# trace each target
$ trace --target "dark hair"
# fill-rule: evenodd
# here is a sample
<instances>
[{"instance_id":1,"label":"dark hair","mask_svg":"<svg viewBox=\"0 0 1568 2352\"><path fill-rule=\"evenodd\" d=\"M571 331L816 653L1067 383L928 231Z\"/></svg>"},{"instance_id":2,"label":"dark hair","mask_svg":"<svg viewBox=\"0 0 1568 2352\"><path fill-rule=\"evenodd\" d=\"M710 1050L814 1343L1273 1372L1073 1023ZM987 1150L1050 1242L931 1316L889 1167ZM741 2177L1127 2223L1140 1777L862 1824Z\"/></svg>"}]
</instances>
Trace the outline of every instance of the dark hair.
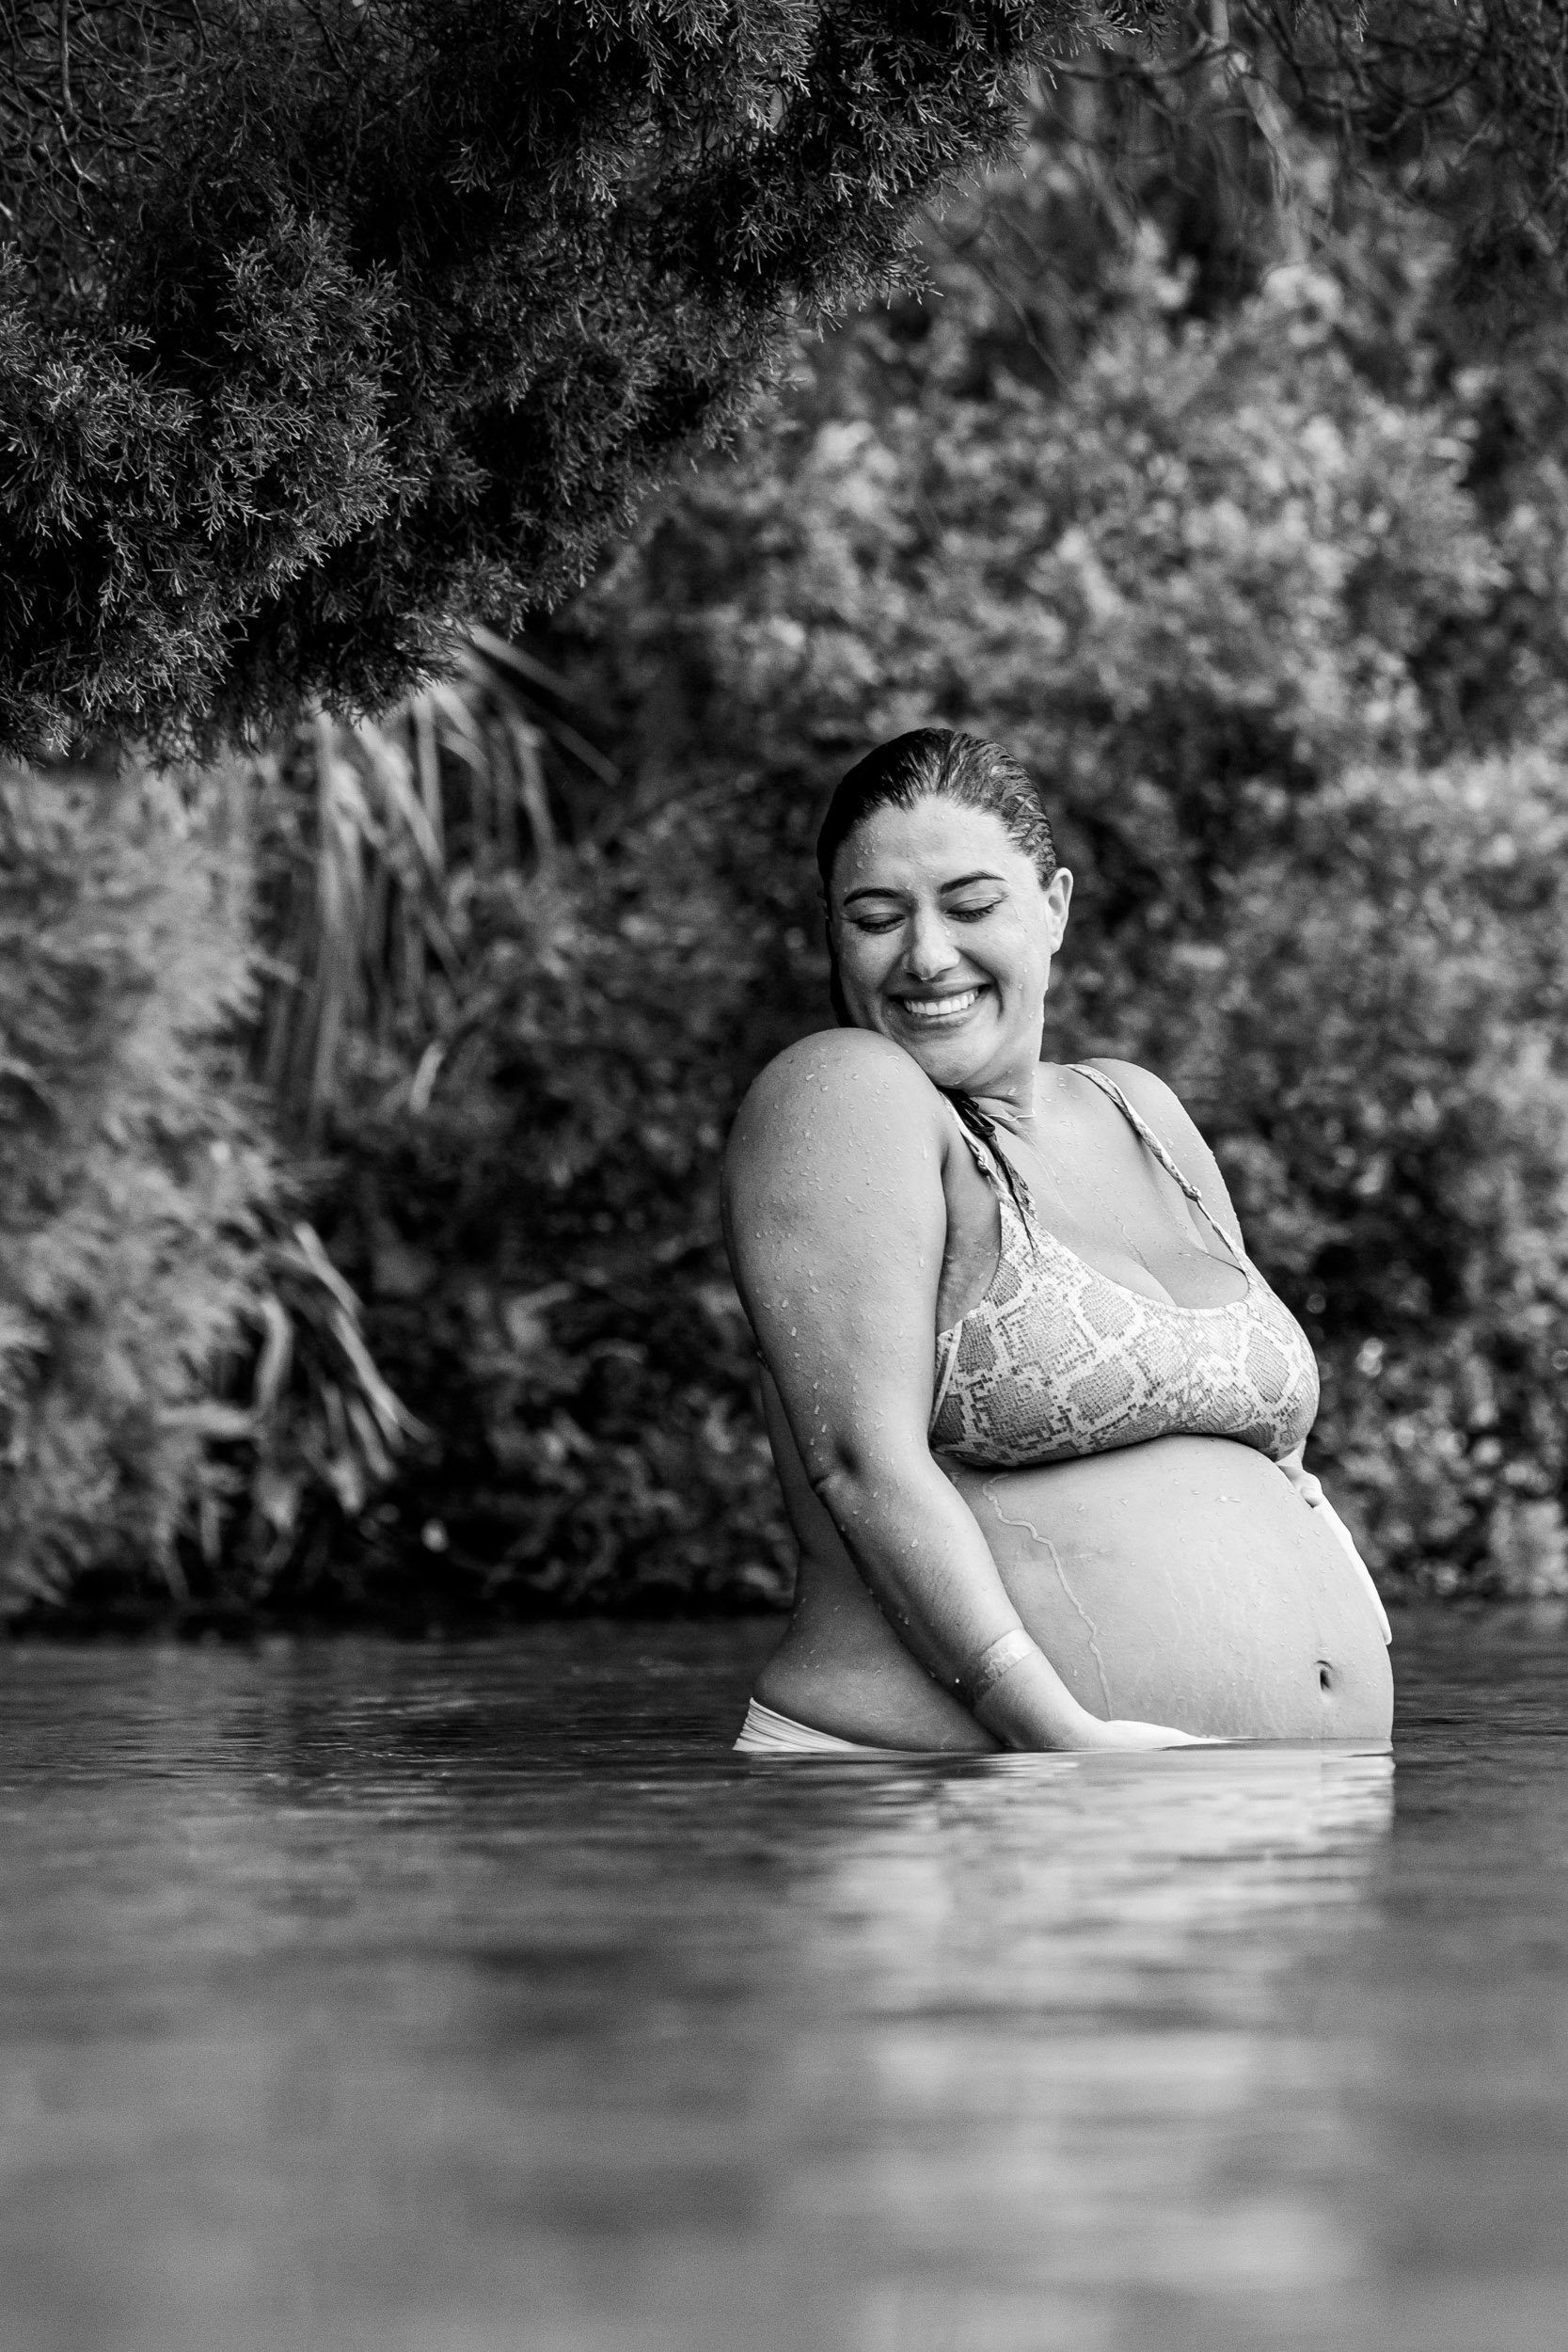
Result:
<instances>
[{"instance_id":1,"label":"dark hair","mask_svg":"<svg viewBox=\"0 0 1568 2352\"><path fill-rule=\"evenodd\" d=\"M942 797L997 816L1014 845L1032 860L1042 886L1052 881L1058 865L1051 825L1037 789L1020 763L1003 747L969 735L939 728L911 730L878 747L848 771L834 789L818 833L816 854L825 894L830 888L833 866L846 840L873 812L886 805L909 810L921 799ZM990 1145L1015 1202L1023 1210L1012 1167L1001 1149L994 1124L966 1091L943 1089L962 1121ZM832 1009L839 1025L851 1025L835 956L832 960L830 985Z\"/></svg>"},{"instance_id":2,"label":"dark hair","mask_svg":"<svg viewBox=\"0 0 1568 2352\"><path fill-rule=\"evenodd\" d=\"M876 748L844 776L832 796L817 836L816 859L825 890L839 851L848 835L876 810L886 805L908 809L924 798L941 797L996 815L1015 845L1033 861L1042 885L1049 882L1058 867L1052 829L1037 789L1018 761L1002 747L970 735L936 728L911 730Z\"/></svg>"}]
</instances>

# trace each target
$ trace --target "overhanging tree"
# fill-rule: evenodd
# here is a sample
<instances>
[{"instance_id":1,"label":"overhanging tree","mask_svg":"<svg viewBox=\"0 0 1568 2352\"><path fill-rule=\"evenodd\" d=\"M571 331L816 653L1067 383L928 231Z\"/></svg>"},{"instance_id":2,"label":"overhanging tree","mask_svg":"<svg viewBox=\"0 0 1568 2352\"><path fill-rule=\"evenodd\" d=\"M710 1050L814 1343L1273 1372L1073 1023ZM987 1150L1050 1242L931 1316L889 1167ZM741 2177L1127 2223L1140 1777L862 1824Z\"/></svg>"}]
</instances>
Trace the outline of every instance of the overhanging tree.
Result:
<instances>
[{"instance_id":1,"label":"overhanging tree","mask_svg":"<svg viewBox=\"0 0 1568 2352\"><path fill-rule=\"evenodd\" d=\"M382 705L439 658L452 623L477 616L507 628L570 588L673 454L736 414L798 314L857 302L895 278L922 201L1006 144L1028 76L1085 44L1169 30L1176 57L1250 53L1384 153L1405 152L1433 128L1508 183L1510 218L1550 244L1562 210L1561 0L1303 0L1302 7L1158 0L0 0L0 750L24 753L87 732L171 738L268 721L303 695L345 707Z\"/></svg>"},{"instance_id":2,"label":"overhanging tree","mask_svg":"<svg viewBox=\"0 0 1568 2352\"><path fill-rule=\"evenodd\" d=\"M20 753L89 730L170 737L268 720L303 694L346 707L382 704L437 659L452 622L478 615L507 626L573 585L652 476L744 403L796 313L854 301L897 275L914 211L942 180L1006 145L1027 72L1088 35L1150 23L1159 7L1094 8L1085 0L6 0L0 10L0 748Z\"/></svg>"},{"instance_id":3,"label":"overhanging tree","mask_svg":"<svg viewBox=\"0 0 1568 2352\"><path fill-rule=\"evenodd\" d=\"M1186 0L1159 50L1133 46L1158 11L1030 0L958 8L727 0L500 7L433 0L0 0L0 752L92 733L173 739L266 724L300 700L374 705L443 659L454 623L536 613L567 588L675 454L735 417L803 312L851 303L899 274L904 239L942 181L996 151L1036 68L1054 62L1064 104L1086 68L1104 94L1093 119L1175 183L1143 136L1151 109L1254 128L1226 144L1270 202L1272 133L1329 116L1413 194L1513 222L1550 264L1558 222L1550 43L1560 12L1521 0L1419 0L1356 12L1347 0L1310 0L1293 21L1253 0ZM214 1006L180 961L140 954L195 870L162 841L130 858L157 922L121 889L115 808L78 791L50 860L85 975L58 1003L58 959L32 952L40 855L11 842L19 1018L39 1047L10 1054L5 1100L31 1180L8 1212L0 1339L15 1545L3 1571L15 1594L108 1566L135 1576L152 1529L198 1598L222 1571L259 1607L279 1573L312 1575L310 1480L353 1517L388 1434L334 1357L312 1391L298 1370L300 1320L257 1254L278 1207L261 1180L236 1204L222 1170L271 1167L264 1152L196 1152L164 1098L193 1072L207 1118ZM682 1573L731 1552L737 1438L712 1392L684 1393L679 1427L626 1368L644 1354L635 1329L572 1327L572 1362L555 1366L536 1306L560 1269L557 1251L535 1277L507 1256L471 1341L498 1385L498 1464L566 1502L594 1486L591 1562L649 1574L631 1519L686 1555L693 1517L670 1533L676 1487L713 1521ZM655 1030L614 1117L639 1124L622 1186L654 1168L688 1216L695 1171L718 1136L666 1082L659 994L641 970L623 1012ZM558 1370L604 1389L600 1454L506 1451L515 1396L546 1394ZM404 1248L365 1184L361 1202L381 1304L420 1291L421 1231ZM491 1025L515 1029L508 1080L529 1076L529 1148L545 1140L527 991ZM258 1356L199 1268L222 1284L240 1226ZM597 1052L610 1034L580 990L546 1024ZM227 1350L222 1422L254 1465L196 1443ZM421 1043L408 1103L469 1079ZM74 788L10 778L16 813L45 815ZM680 1344L707 1330L701 1268L698 1242ZM149 1011L183 1041L172 1064L141 1049ZM154 1254L171 1312L158 1333L144 1309ZM147 1173L146 1214L126 1211L126 1151ZM713 993L679 971L678 1021ZM743 532L726 511L713 554L721 571ZM134 1421L149 1397L163 1415L161 1452ZM197 878L187 920L211 919L219 902ZM222 1345L182 1339L193 1302ZM700 888L685 842L673 879ZM579 1062L571 1104L595 1112Z\"/></svg>"}]
</instances>

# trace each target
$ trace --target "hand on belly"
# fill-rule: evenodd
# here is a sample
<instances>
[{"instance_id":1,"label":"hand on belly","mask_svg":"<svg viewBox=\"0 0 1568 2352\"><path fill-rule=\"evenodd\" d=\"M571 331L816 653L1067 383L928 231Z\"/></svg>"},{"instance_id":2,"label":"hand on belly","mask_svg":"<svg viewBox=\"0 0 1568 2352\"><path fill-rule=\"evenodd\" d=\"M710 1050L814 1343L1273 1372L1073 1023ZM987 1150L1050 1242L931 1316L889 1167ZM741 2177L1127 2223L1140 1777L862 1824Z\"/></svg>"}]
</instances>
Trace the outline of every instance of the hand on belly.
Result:
<instances>
[{"instance_id":1,"label":"hand on belly","mask_svg":"<svg viewBox=\"0 0 1568 2352\"><path fill-rule=\"evenodd\" d=\"M1149 1720L1211 1736L1297 1740L1387 1740L1392 1722L1392 1677L1373 1604L1339 1542L1271 1461L1254 1450L1221 1438L1172 1438L1039 1469L989 1472L948 1462L943 1467L975 1516L1020 1615L1078 1700L1095 1715Z\"/></svg>"}]
</instances>

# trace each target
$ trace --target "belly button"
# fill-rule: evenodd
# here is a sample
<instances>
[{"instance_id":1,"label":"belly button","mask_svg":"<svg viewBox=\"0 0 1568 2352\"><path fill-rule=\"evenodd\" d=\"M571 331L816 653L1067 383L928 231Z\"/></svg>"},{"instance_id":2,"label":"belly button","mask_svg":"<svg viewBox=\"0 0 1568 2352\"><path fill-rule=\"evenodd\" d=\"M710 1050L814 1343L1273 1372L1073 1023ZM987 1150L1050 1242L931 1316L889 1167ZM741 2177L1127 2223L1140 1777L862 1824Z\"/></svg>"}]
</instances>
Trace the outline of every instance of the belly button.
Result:
<instances>
[{"instance_id":1,"label":"belly button","mask_svg":"<svg viewBox=\"0 0 1568 2352\"><path fill-rule=\"evenodd\" d=\"M1318 1664L1318 1673L1320 1691L1324 1693L1329 1692L1333 1686L1332 1670L1328 1661L1319 1660Z\"/></svg>"}]
</instances>

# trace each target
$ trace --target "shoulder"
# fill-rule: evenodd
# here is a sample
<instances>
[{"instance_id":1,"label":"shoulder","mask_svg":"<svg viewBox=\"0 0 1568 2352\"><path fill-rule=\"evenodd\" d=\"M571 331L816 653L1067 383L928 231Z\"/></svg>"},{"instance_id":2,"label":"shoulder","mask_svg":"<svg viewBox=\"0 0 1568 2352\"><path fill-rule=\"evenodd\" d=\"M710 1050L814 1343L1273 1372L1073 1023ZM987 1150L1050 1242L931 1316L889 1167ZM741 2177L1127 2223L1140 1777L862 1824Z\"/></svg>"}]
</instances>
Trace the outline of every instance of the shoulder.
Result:
<instances>
[{"instance_id":1,"label":"shoulder","mask_svg":"<svg viewBox=\"0 0 1568 2352\"><path fill-rule=\"evenodd\" d=\"M792 1044L764 1068L744 1097L732 1130L729 1157L783 1136L822 1130L824 1140L888 1140L936 1126L943 1117L942 1097L910 1055L875 1032L844 1027L816 1033Z\"/></svg>"},{"instance_id":2,"label":"shoulder","mask_svg":"<svg viewBox=\"0 0 1568 2352\"><path fill-rule=\"evenodd\" d=\"M909 1409L911 1430L928 1418L938 1292L947 1218L938 1121L957 1129L940 1095L911 1057L876 1034L845 1030L803 1039L767 1066L747 1094L732 1133L721 1195L724 1234L736 1285L797 1436L808 1454L827 1442L832 1415L858 1426L865 1413Z\"/></svg>"},{"instance_id":3,"label":"shoulder","mask_svg":"<svg viewBox=\"0 0 1568 2352\"><path fill-rule=\"evenodd\" d=\"M870 1030L822 1030L780 1053L752 1084L736 1117L724 1160L724 1194L792 1201L799 1207L852 1168L874 1180L880 1194L906 1187L941 1192L941 1177L954 1125L941 1095L914 1058Z\"/></svg>"}]
</instances>

